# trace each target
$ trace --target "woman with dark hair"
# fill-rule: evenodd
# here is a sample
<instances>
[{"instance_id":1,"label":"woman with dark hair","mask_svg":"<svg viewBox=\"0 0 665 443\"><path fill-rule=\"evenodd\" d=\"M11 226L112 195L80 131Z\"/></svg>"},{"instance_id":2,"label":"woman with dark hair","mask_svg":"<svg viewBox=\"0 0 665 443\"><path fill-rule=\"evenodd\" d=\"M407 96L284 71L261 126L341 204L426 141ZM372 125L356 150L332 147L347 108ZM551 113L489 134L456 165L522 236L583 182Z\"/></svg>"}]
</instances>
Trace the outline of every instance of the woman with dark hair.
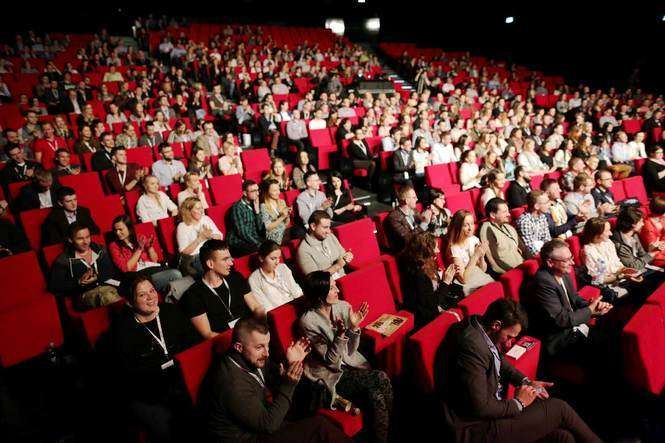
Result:
<instances>
[{"instance_id":1,"label":"woman with dark hair","mask_svg":"<svg viewBox=\"0 0 665 443\"><path fill-rule=\"evenodd\" d=\"M644 214L640 209L632 207L625 207L619 212L615 229L612 236L613 241L619 258L624 266L636 269L639 271L645 271L645 266L651 263L659 251L655 250L648 252L645 251L639 239L639 234L644 226Z\"/></svg>"},{"instance_id":2,"label":"woman with dark hair","mask_svg":"<svg viewBox=\"0 0 665 443\"><path fill-rule=\"evenodd\" d=\"M339 405L345 398L355 403L365 412L364 417L368 418L373 442L387 442L393 395L390 379L383 371L371 369L366 359L358 350L360 342L361 330L359 326L369 311L369 306L365 301L355 312L348 302L339 300L337 287L330 273L323 271L314 271L305 277L305 294L309 307L300 319L299 324L304 336L311 341L312 350L305 362L305 374L308 379L316 383L323 382L330 396L330 405Z\"/></svg>"},{"instance_id":3,"label":"woman with dark hair","mask_svg":"<svg viewBox=\"0 0 665 443\"><path fill-rule=\"evenodd\" d=\"M463 296L462 288L458 285L452 284L458 267L454 264L449 264L444 273L438 266L437 257L440 253L436 238L431 233L421 232L409 238L405 248L399 255L399 260L402 278L403 292L406 296L405 304L408 309L415 314L415 328L417 329L425 325L434 319L442 312L455 306Z\"/></svg>"},{"instance_id":4,"label":"woman with dark hair","mask_svg":"<svg viewBox=\"0 0 665 443\"><path fill-rule=\"evenodd\" d=\"M131 284L127 299L127 306L115 320L109 329L110 349L113 358L108 360L116 366L113 371L118 381L113 390L126 405L126 409L131 416L143 425L150 435L151 440L162 442L179 441L187 423L189 399L182 387L180 372L175 364L174 356L197 343L198 335L190 322L174 304L160 303L157 291L147 276L138 276Z\"/></svg>"},{"instance_id":5,"label":"woman with dark hair","mask_svg":"<svg viewBox=\"0 0 665 443\"><path fill-rule=\"evenodd\" d=\"M663 154L664 151L662 146L658 145L653 145L648 151L648 158L643 167L642 173L645 187L650 193L657 192L665 192L665 162Z\"/></svg>"},{"instance_id":6,"label":"woman with dark hair","mask_svg":"<svg viewBox=\"0 0 665 443\"><path fill-rule=\"evenodd\" d=\"M289 267L281 261L282 254L280 245L271 240L267 240L260 245L258 252L258 259L260 266L249 277L248 282L255 297L258 303L262 305L266 312L292 301L301 296L303 292L301 288L295 280Z\"/></svg>"},{"instance_id":7,"label":"woman with dark hair","mask_svg":"<svg viewBox=\"0 0 665 443\"><path fill-rule=\"evenodd\" d=\"M441 237L446 234L451 218L451 213L449 209L444 207L446 200L445 195L441 190L434 188L430 188L428 192L428 197L429 205L421 214L421 227L426 226L426 231L437 237Z\"/></svg>"},{"instance_id":8,"label":"woman with dark hair","mask_svg":"<svg viewBox=\"0 0 665 443\"><path fill-rule=\"evenodd\" d=\"M665 198L659 197L655 197L650 201L649 208L649 216L644 219L644 225L639 234L642 246L650 251L658 251L653 261L654 266L665 267Z\"/></svg>"},{"instance_id":9,"label":"woman with dark hair","mask_svg":"<svg viewBox=\"0 0 665 443\"><path fill-rule=\"evenodd\" d=\"M349 190L345 185L343 176L337 171L332 171L330 175L330 186L327 187L327 195L333 203L331 208L333 211L333 220L340 223L346 223L357 220L365 216L366 212L364 206L356 204Z\"/></svg>"},{"instance_id":10,"label":"woman with dark hair","mask_svg":"<svg viewBox=\"0 0 665 443\"><path fill-rule=\"evenodd\" d=\"M112 223L112 237L109 246L109 252L114 265L123 275L123 279L126 285L138 276L144 276L149 278L161 294L168 292L170 283L183 278L179 270L167 268L160 263L159 247L154 236L147 237L142 235L136 235L132 221L128 216L123 215L115 218Z\"/></svg>"},{"instance_id":11,"label":"woman with dark hair","mask_svg":"<svg viewBox=\"0 0 665 443\"><path fill-rule=\"evenodd\" d=\"M296 158L296 162L292 172L293 185L299 190L304 190L306 186L304 179L305 174L311 171L316 173L316 168L311 164L309 155L306 150L302 150L297 153Z\"/></svg>"},{"instance_id":12,"label":"woman with dark hair","mask_svg":"<svg viewBox=\"0 0 665 443\"><path fill-rule=\"evenodd\" d=\"M339 126L336 135L336 141L341 144L341 142L345 140L350 141L354 136L353 125L350 119L346 118L342 122Z\"/></svg>"},{"instance_id":13,"label":"woman with dark hair","mask_svg":"<svg viewBox=\"0 0 665 443\"><path fill-rule=\"evenodd\" d=\"M504 189L506 182L505 174L498 170L492 169L484 176L482 181L483 189L481 196L481 208L484 208L487 203L493 198L500 198L504 200L506 199Z\"/></svg>"}]
</instances>

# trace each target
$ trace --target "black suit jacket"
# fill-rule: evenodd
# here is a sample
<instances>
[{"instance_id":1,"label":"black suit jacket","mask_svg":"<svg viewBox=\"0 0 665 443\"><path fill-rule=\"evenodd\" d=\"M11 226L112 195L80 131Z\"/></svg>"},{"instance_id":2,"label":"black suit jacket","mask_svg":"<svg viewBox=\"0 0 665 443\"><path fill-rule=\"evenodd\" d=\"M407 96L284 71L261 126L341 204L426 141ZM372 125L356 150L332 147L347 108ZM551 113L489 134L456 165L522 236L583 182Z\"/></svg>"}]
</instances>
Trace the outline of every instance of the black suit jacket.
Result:
<instances>
[{"instance_id":1,"label":"black suit jacket","mask_svg":"<svg viewBox=\"0 0 665 443\"><path fill-rule=\"evenodd\" d=\"M553 274L545 269L540 269L536 274L530 285L526 285L521 294L521 300L528 313L530 326L529 333L541 339L547 354L552 356L560 353L568 346L580 340L579 332L573 330L573 327L586 323L590 320L591 316L587 301L580 297L574 287L570 276L566 275L563 279L572 309L568 308L564 299L566 295L563 289L555 279Z\"/></svg>"},{"instance_id":2,"label":"black suit jacket","mask_svg":"<svg viewBox=\"0 0 665 443\"><path fill-rule=\"evenodd\" d=\"M448 332L445 340L436 357L435 370L436 388L443 401L445 419L455 434L455 441L485 441L493 420L513 417L520 412L516 401L510 400L497 400L496 395L499 382L505 387L509 384L520 385L525 376L501 356L500 378L497 374L493 356L483 336L483 332L479 323L479 316L474 315L453 326Z\"/></svg>"},{"instance_id":3,"label":"black suit jacket","mask_svg":"<svg viewBox=\"0 0 665 443\"><path fill-rule=\"evenodd\" d=\"M40 208L39 192L40 192L35 183L30 183L21 188L17 197L13 203L17 211L23 211ZM52 203L55 205L57 201L56 192L58 186L54 179L54 182L50 189Z\"/></svg>"},{"instance_id":4,"label":"black suit jacket","mask_svg":"<svg viewBox=\"0 0 665 443\"><path fill-rule=\"evenodd\" d=\"M404 172L408 172L411 173L415 172L415 163L410 150L406 162L403 157L402 153L407 152L401 149L396 150L394 153L392 158L393 160L393 169L395 173L394 177L396 181L397 180L405 180Z\"/></svg>"},{"instance_id":5,"label":"black suit jacket","mask_svg":"<svg viewBox=\"0 0 665 443\"><path fill-rule=\"evenodd\" d=\"M615 204L614 198L610 191L604 191L597 187L594 187L591 191L591 195L593 196L594 202L597 207L604 203L609 203L613 205Z\"/></svg>"},{"instance_id":6,"label":"black suit jacket","mask_svg":"<svg viewBox=\"0 0 665 443\"><path fill-rule=\"evenodd\" d=\"M94 153L91 158L91 166L93 170L98 172L112 168L114 166L111 157L110 153L107 152L106 149L102 148Z\"/></svg>"},{"instance_id":7,"label":"black suit jacket","mask_svg":"<svg viewBox=\"0 0 665 443\"><path fill-rule=\"evenodd\" d=\"M372 154L367 146L364 142L360 142L355 140L349 144L348 149L349 154L352 160L363 161L372 161ZM361 148L364 147L365 151Z\"/></svg>"},{"instance_id":8,"label":"black suit jacket","mask_svg":"<svg viewBox=\"0 0 665 443\"><path fill-rule=\"evenodd\" d=\"M26 160L25 165L26 163L26 168L20 168L14 160L9 160L4 168L0 172L2 179L2 183L6 185L17 182L25 181L29 179L25 174L25 169L42 169L41 163L33 162L35 161Z\"/></svg>"},{"instance_id":9,"label":"black suit jacket","mask_svg":"<svg viewBox=\"0 0 665 443\"><path fill-rule=\"evenodd\" d=\"M509 207L511 209L527 205L527 201L528 191L523 187L516 181L512 181L506 193L507 202Z\"/></svg>"},{"instance_id":10,"label":"black suit jacket","mask_svg":"<svg viewBox=\"0 0 665 443\"><path fill-rule=\"evenodd\" d=\"M54 208L45 220L42 226L42 240L43 246L46 246L64 242L67 237L67 231L69 227L69 223L62 207L59 206ZM78 206L76 216L76 220L78 223L88 227L92 234L97 234L101 231L92 218L89 209L84 207Z\"/></svg>"}]
</instances>

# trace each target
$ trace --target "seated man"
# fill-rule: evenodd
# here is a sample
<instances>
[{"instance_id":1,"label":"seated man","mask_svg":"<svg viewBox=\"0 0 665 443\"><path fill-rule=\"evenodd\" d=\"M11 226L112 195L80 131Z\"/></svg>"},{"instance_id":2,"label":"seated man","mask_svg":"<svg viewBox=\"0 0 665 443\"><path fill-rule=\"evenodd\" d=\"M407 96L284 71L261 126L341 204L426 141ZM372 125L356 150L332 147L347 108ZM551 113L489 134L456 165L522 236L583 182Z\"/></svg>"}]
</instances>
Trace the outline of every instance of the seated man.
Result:
<instances>
[{"instance_id":1,"label":"seated man","mask_svg":"<svg viewBox=\"0 0 665 443\"><path fill-rule=\"evenodd\" d=\"M612 308L611 304L601 301L601 295L588 302L579 296L571 279L570 273L573 263L572 254L566 242L560 239L554 239L544 245L541 251L542 267L536 274L532 284L520 295L531 320L531 332L542 340L544 350L548 356L554 356L579 363L581 359L589 357L590 346L595 345L601 339L597 327L589 328L588 322L594 317L603 316Z\"/></svg>"},{"instance_id":2,"label":"seated man","mask_svg":"<svg viewBox=\"0 0 665 443\"><path fill-rule=\"evenodd\" d=\"M502 274L520 265L525 259L529 257L527 248L515 229L510 223L510 212L507 204L503 199L497 198L492 198L487 203L485 209L488 216L489 220L482 225L480 231L480 236L481 242L489 244L489 252L486 256L493 272L497 274Z\"/></svg>"},{"instance_id":3,"label":"seated man","mask_svg":"<svg viewBox=\"0 0 665 443\"><path fill-rule=\"evenodd\" d=\"M24 181L31 179L35 171L42 168L41 164L27 159L26 153L19 144L8 144L5 148L5 153L9 159L2 170L0 170L1 183L5 186L9 184Z\"/></svg>"},{"instance_id":4,"label":"seated man","mask_svg":"<svg viewBox=\"0 0 665 443\"><path fill-rule=\"evenodd\" d=\"M64 252L58 256L52 266L49 284L49 291L58 295L72 296L75 308L80 309L94 308L107 305L120 300L116 287L110 284L114 276L114 268L108 252L103 246L91 242L90 231L88 227L75 222L69 225L67 239L68 243Z\"/></svg>"},{"instance_id":5,"label":"seated man","mask_svg":"<svg viewBox=\"0 0 665 443\"><path fill-rule=\"evenodd\" d=\"M612 171L600 169L595 174L595 187L591 190L591 194L598 212L601 216L610 217L615 217L618 212L618 207L610 190L613 184Z\"/></svg>"},{"instance_id":6,"label":"seated man","mask_svg":"<svg viewBox=\"0 0 665 443\"><path fill-rule=\"evenodd\" d=\"M418 232L422 232L427 229L427 224L422 221L420 213L416 209L418 198L414 188L410 185L404 185L398 190L397 197L399 206L391 211L384 222L385 232L389 242L394 252L398 252L402 250L410 237Z\"/></svg>"},{"instance_id":7,"label":"seated man","mask_svg":"<svg viewBox=\"0 0 665 443\"><path fill-rule=\"evenodd\" d=\"M562 400L550 398L546 388L552 386L552 383L530 380L503 358L502 354L510 348L526 323L526 314L514 300L500 299L493 302L482 316L474 315L453 326L447 334L440 355L437 359L435 375L439 393L442 397L445 419L453 434L454 441L526 442L545 441L572 441L597 442L601 441L571 407ZM505 389L510 384L517 386L515 398L505 399Z\"/></svg>"},{"instance_id":8,"label":"seated man","mask_svg":"<svg viewBox=\"0 0 665 443\"><path fill-rule=\"evenodd\" d=\"M549 211L546 215L551 238L560 238L564 239L573 235L578 221L582 220L584 216L580 214L576 216L568 212L566 205L561 198L561 189L559 184L555 179L547 178L541 182L540 189L547 194L550 200L550 206Z\"/></svg>"},{"instance_id":9,"label":"seated man","mask_svg":"<svg viewBox=\"0 0 665 443\"><path fill-rule=\"evenodd\" d=\"M123 194L136 188L141 182L147 173L147 168L144 168L135 163L127 163L127 151L125 147L121 146L117 146L112 151L112 156L114 167L107 172L105 176L105 180L108 188L113 194Z\"/></svg>"},{"instance_id":10,"label":"seated man","mask_svg":"<svg viewBox=\"0 0 665 443\"><path fill-rule=\"evenodd\" d=\"M54 176L59 177L69 175L78 175L81 171L81 165L71 165L71 155L68 150L63 148L59 148L55 154L54 162L54 166L52 170Z\"/></svg>"},{"instance_id":11,"label":"seated man","mask_svg":"<svg viewBox=\"0 0 665 443\"><path fill-rule=\"evenodd\" d=\"M141 146L147 146L152 148L156 146L160 146L164 141L161 133L157 132L154 126L154 122L148 121L145 126L145 132L139 140L138 145Z\"/></svg>"},{"instance_id":12,"label":"seated man","mask_svg":"<svg viewBox=\"0 0 665 443\"><path fill-rule=\"evenodd\" d=\"M546 214L548 213L550 204L549 197L542 190L535 190L530 192L527 199L528 209L519 217L516 223L517 229L521 236L524 243L528 249L528 253L532 256L538 254L543 244L551 240Z\"/></svg>"},{"instance_id":13,"label":"seated man","mask_svg":"<svg viewBox=\"0 0 665 443\"><path fill-rule=\"evenodd\" d=\"M407 137L402 137L399 147L394 153L392 158L394 175L393 176L393 182L401 184L410 183L410 179L415 173L415 163L412 151L412 141Z\"/></svg>"},{"instance_id":14,"label":"seated man","mask_svg":"<svg viewBox=\"0 0 665 443\"><path fill-rule=\"evenodd\" d=\"M355 135L351 142L347 148L349 156L353 163L354 168L359 169L363 169L367 171L368 186L371 189L373 179L376 168L376 156L370 151L368 146L364 141L365 135L363 129L358 128L355 132Z\"/></svg>"},{"instance_id":15,"label":"seated man","mask_svg":"<svg viewBox=\"0 0 665 443\"><path fill-rule=\"evenodd\" d=\"M332 202L320 189L321 182L318 174L314 171L308 171L304 176L304 181L307 188L296 198L296 204L299 218L294 225L294 228L302 230L301 226L306 229L309 225L309 219L313 212L319 210L325 211L331 218L333 214L332 207Z\"/></svg>"},{"instance_id":16,"label":"seated man","mask_svg":"<svg viewBox=\"0 0 665 443\"><path fill-rule=\"evenodd\" d=\"M113 167L112 156L112 151L115 146L115 142L111 132L103 132L100 137L101 144L102 149L99 149L94 152L91 158L91 166L94 171L104 171Z\"/></svg>"},{"instance_id":17,"label":"seated man","mask_svg":"<svg viewBox=\"0 0 665 443\"><path fill-rule=\"evenodd\" d=\"M529 174L523 167L519 166L514 171L515 179L510 184L506 192L506 197L510 209L512 209L527 205L527 196L530 191L531 193L530 178Z\"/></svg>"},{"instance_id":18,"label":"seated man","mask_svg":"<svg viewBox=\"0 0 665 443\"><path fill-rule=\"evenodd\" d=\"M196 146L203 149L206 157L219 155L220 151L221 141L219 135L215 132L213 122L210 121L206 121L202 124L203 128L203 132L196 139Z\"/></svg>"},{"instance_id":19,"label":"seated man","mask_svg":"<svg viewBox=\"0 0 665 443\"><path fill-rule=\"evenodd\" d=\"M163 143L159 145L159 151L163 158L153 163L152 168L152 174L158 178L161 187L167 187L176 182L181 182L187 171L183 163L179 160L174 159L174 155L173 148L167 143Z\"/></svg>"},{"instance_id":20,"label":"seated man","mask_svg":"<svg viewBox=\"0 0 665 443\"><path fill-rule=\"evenodd\" d=\"M576 226L576 231L581 232L587 219L599 216L594 200L591 194L591 190L594 186L594 181L587 173L580 173L573 179L573 192L569 192L564 199L568 212L576 216L581 216Z\"/></svg>"},{"instance_id":21,"label":"seated man","mask_svg":"<svg viewBox=\"0 0 665 443\"><path fill-rule=\"evenodd\" d=\"M60 187L56 192L56 198L57 204L52 210L45 220L42 226L42 242L44 246L61 243L66 240L69 227L73 222L89 228L90 233L95 234L99 234L100 230L92 218L89 209L78 205L76 191L69 187Z\"/></svg>"},{"instance_id":22,"label":"seated man","mask_svg":"<svg viewBox=\"0 0 665 443\"><path fill-rule=\"evenodd\" d=\"M320 415L294 422L285 422L286 415L290 408L295 388L303 373L303 361L309 351L309 343L304 340L292 343L286 351L286 361L278 366L269 361L269 349L270 333L266 323L256 318L248 317L239 319L233 331L232 343L224 358L220 358L210 371L209 388L202 391L205 395L204 404L206 429L210 441L225 442L258 441L263 442L318 442L343 443L352 441L329 421Z\"/></svg>"},{"instance_id":23,"label":"seated man","mask_svg":"<svg viewBox=\"0 0 665 443\"><path fill-rule=\"evenodd\" d=\"M296 259L300 270L306 275L315 271L324 271L328 272L336 279L345 275L344 267L354 259L351 250L347 251L343 248L334 234L330 231L331 221L331 216L325 211L317 210L312 213L309 220L309 229L305 237L301 242L298 248Z\"/></svg>"},{"instance_id":24,"label":"seated man","mask_svg":"<svg viewBox=\"0 0 665 443\"><path fill-rule=\"evenodd\" d=\"M36 169L32 176L32 182L22 187L13 203L15 208L19 211L24 211L32 209L45 208L51 208L57 200L55 192L59 186L55 183L51 171L40 169Z\"/></svg>"},{"instance_id":25,"label":"seated man","mask_svg":"<svg viewBox=\"0 0 665 443\"><path fill-rule=\"evenodd\" d=\"M234 256L239 257L251 254L257 251L259 246L265 239L265 225L261 218L259 204L259 187L257 183L252 180L244 180L242 187L243 194L240 200L234 203L230 211L229 227L227 225L228 239L229 244Z\"/></svg>"},{"instance_id":26,"label":"seated man","mask_svg":"<svg viewBox=\"0 0 665 443\"><path fill-rule=\"evenodd\" d=\"M212 338L232 327L240 317L252 312L265 315L263 308L255 299L245 278L236 271L232 270L233 261L227 243L222 240L213 239L205 242L200 249L199 256L204 273L202 278L194 283L185 292L179 302L181 308L204 339Z\"/></svg>"}]
</instances>

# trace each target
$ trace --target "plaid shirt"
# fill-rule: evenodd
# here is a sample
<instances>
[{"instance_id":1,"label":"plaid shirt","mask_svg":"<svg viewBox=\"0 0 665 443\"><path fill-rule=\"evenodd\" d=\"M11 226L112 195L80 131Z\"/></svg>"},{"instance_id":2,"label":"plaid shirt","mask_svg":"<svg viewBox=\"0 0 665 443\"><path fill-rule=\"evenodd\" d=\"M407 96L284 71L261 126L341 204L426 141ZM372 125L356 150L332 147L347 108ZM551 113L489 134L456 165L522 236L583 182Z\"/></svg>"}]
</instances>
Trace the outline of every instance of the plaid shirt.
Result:
<instances>
[{"instance_id":1,"label":"plaid shirt","mask_svg":"<svg viewBox=\"0 0 665 443\"><path fill-rule=\"evenodd\" d=\"M231 209L231 218L232 224L228 239L230 246L235 247L240 247L247 244L254 245L258 245L264 240L265 228L259 214L255 213L252 207L243 198L234 204Z\"/></svg>"},{"instance_id":2,"label":"plaid shirt","mask_svg":"<svg viewBox=\"0 0 665 443\"><path fill-rule=\"evenodd\" d=\"M538 254L542 245L546 242L551 240L551 236L548 227L547 218L543 213L536 216L528 212L524 212L518 219L516 223L518 231L527 247L532 255Z\"/></svg>"}]
</instances>

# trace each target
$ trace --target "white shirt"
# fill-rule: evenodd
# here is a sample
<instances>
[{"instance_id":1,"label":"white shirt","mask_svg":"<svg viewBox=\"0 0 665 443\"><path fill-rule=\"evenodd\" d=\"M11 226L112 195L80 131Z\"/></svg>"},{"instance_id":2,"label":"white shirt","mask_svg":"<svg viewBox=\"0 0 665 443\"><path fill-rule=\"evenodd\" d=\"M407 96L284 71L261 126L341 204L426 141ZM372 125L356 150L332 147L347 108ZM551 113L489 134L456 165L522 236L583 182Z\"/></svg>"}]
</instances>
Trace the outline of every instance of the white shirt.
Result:
<instances>
[{"instance_id":1,"label":"white shirt","mask_svg":"<svg viewBox=\"0 0 665 443\"><path fill-rule=\"evenodd\" d=\"M631 149L628 143L616 142L612 145L611 151L612 155L612 160L615 162L627 162L632 160L631 155Z\"/></svg>"},{"instance_id":2,"label":"white shirt","mask_svg":"<svg viewBox=\"0 0 665 443\"><path fill-rule=\"evenodd\" d=\"M212 219L210 219L207 215L203 215L199 221L188 225L182 221L177 227L176 232L176 238L179 252L183 252L197 237L201 229L205 226L211 230L213 234L217 234L222 235L222 234ZM204 242L201 242L192 253L191 255L195 256L199 254L200 249Z\"/></svg>"},{"instance_id":3,"label":"white shirt","mask_svg":"<svg viewBox=\"0 0 665 443\"><path fill-rule=\"evenodd\" d=\"M644 143L632 141L628 143L629 149L630 147L631 154L630 154L632 159L641 158L646 158L645 145Z\"/></svg>"},{"instance_id":4,"label":"white shirt","mask_svg":"<svg viewBox=\"0 0 665 443\"><path fill-rule=\"evenodd\" d=\"M195 194L191 191L188 188L178 193L177 198L177 203L180 207L186 199L190 197L194 197L199 199L204 210L209 207L207 201L201 190L200 194Z\"/></svg>"},{"instance_id":5,"label":"white shirt","mask_svg":"<svg viewBox=\"0 0 665 443\"><path fill-rule=\"evenodd\" d=\"M325 129L326 127L326 121L323 119L319 119L313 118L309 123L309 130Z\"/></svg>"},{"instance_id":6,"label":"white shirt","mask_svg":"<svg viewBox=\"0 0 665 443\"><path fill-rule=\"evenodd\" d=\"M40 208L49 208L53 207L50 189L40 193L38 193L40 204Z\"/></svg>"},{"instance_id":7,"label":"white shirt","mask_svg":"<svg viewBox=\"0 0 665 443\"><path fill-rule=\"evenodd\" d=\"M519 165L523 167L527 172L541 172L549 170L541 161L539 156L534 152L530 152L524 151L519 154L517 159Z\"/></svg>"},{"instance_id":8,"label":"white shirt","mask_svg":"<svg viewBox=\"0 0 665 443\"><path fill-rule=\"evenodd\" d=\"M475 187L480 187L480 179L477 177L479 173L479 166L475 163L471 163L465 162L461 164L459 174L460 172L460 181L462 185L462 190L465 191Z\"/></svg>"},{"instance_id":9,"label":"white shirt","mask_svg":"<svg viewBox=\"0 0 665 443\"><path fill-rule=\"evenodd\" d=\"M157 220L169 217L169 212L177 210L177 207L164 192L159 191L159 202L145 194L142 195L139 199L136 206L136 214L142 222L151 222L156 225Z\"/></svg>"},{"instance_id":10,"label":"white shirt","mask_svg":"<svg viewBox=\"0 0 665 443\"><path fill-rule=\"evenodd\" d=\"M455 154L453 145L451 144L445 145L441 143L434 143L431 148L432 158L432 163L433 165L445 163L449 163L458 161Z\"/></svg>"},{"instance_id":11,"label":"white shirt","mask_svg":"<svg viewBox=\"0 0 665 443\"><path fill-rule=\"evenodd\" d=\"M426 151L422 151L416 150L412 151L414 161L415 165L415 173L421 175L419 174L424 174L425 167L430 165L431 163L429 159L430 154Z\"/></svg>"},{"instance_id":12,"label":"white shirt","mask_svg":"<svg viewBox=\"0 0 665 443\"><path fill-rule=\"evenodd\" d=\"M248 280L252 293L257 301L268 311L290 302L304 294L301 288L295 281L291 271L287 265L280 263L275 270L275 279L268 277L260 268L255 270L250 276Z\"/></svg>"}]
</instances>

